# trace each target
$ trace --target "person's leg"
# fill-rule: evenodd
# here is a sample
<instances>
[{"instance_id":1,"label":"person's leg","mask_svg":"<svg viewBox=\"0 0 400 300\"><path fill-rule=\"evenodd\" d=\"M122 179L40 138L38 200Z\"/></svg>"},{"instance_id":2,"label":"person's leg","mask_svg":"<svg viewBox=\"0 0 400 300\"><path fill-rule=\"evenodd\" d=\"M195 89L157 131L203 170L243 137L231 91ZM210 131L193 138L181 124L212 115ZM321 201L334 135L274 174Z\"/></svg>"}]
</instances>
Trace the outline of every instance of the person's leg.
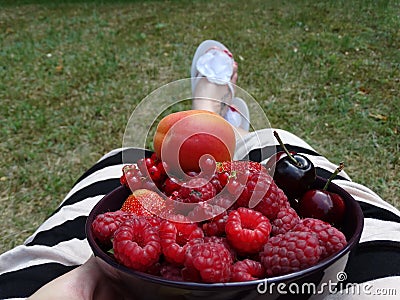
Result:
<instances>
[{"instance_id":1,"label":"person's leg","mask_svg":"<svg viewBox=\"0 0 400 300\"><path fill-rule=\"evenodd\" d=\"M238 76L238 66L229 50L222 44L216 41L208 40L200 44L193 58L191 74L192 76L192 109L198 109L211 111L219 114L223 117L236 129L235 131L241 135L248 133L249 129L249 114L247 106L245 102L239 98L234 97L235 87Z\"/></svg>"},{"instance_id":2,"label":"person's leg","mask_svg":"<svg viewBox=\"0 0 400 300\"><path fill-rule=\"evenodd\" d=\"M86 171L76 182L59 206L49 218L45 220L37 230L22 244L0 255L0 299L26 298L43 286L54 279L76 268L86 262L93 254L91 249L86 239L85 226L86 219L92 209L103 196L120 186L120 178L124 164L136 161L145 155L150 156L151 152L133 148L127 149L116 149L103 156L100 160Z\"/></svg>"}]
</instances>

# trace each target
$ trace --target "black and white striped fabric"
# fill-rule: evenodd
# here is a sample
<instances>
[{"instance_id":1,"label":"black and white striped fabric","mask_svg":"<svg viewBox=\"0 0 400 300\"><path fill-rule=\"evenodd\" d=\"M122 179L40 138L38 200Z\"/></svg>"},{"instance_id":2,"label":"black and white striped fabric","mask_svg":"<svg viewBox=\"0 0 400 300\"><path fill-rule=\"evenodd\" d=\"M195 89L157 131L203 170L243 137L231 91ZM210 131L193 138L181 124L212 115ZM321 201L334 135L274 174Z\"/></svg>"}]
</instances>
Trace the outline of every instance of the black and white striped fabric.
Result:
<instances>
[{"instance_id":1,"label":"black and white striped fabric","mask_svg":"<svg viewBox=\"0 0 400 300\"><path fill-rule=\"evenodd\" d=\"M0 255L0 299L25 299L46 283L85 262L92 254L85 236L85 224L86 218L95 204L105 195L120 185L119 181L122 167L128 157L133 162L143 156L144 150L131 148L113 150L104 156L79 179L57 209L37 230L24 244ZM400 212L381 198L368 188L359 184L352 182L347 173L343 172L333 181L349 192L359 203L364 213L365 221L364 229L359 246L350 257L345 271L349 282L372 285L376 289L390 289L396 293L395 288L399 286L400 280ZM235 158L262 161L280 149L274 141L262 137L271 136L270 129L266 129L249 134L245 139L246 147L238 147ZM289 149L304 154L309 157L316 167L318 175L327 178L336 169L336 165L330 162L309 145L295 135L282 130L277 130ZM333 299L356 298L356 295L342 294L328 296ZM400 288L397 288L397 297L400 295ZM367 295L358 295L363 298ZM396 299L392 294L391 299ZM149 155L148 150L144 153Z\"/></svg>"}]
</instances>

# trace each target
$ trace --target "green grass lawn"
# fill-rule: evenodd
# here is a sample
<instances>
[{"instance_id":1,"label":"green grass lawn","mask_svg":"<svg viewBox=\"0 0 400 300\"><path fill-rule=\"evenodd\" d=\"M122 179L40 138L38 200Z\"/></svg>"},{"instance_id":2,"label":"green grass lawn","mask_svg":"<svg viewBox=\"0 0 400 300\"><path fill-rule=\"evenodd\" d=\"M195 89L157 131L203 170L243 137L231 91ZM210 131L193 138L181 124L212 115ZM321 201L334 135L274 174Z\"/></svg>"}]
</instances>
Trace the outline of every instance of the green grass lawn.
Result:
<instances>
[{"instance_id":1,"label":"green grass lawn","mask_svg":"<svg viewBox=\"0 0 400 300\"><path fill-rule=\"evenodd\" d=\"M232 50L239 64L239 85L253 95L265 111L273 127L286 129L300 136L333 162L345 161L347 172L354 180L370 187L389 202L399 207L400 184L398 179L400 151L400 5L398 1L313 1L309 0L297 1L244 1L81 1L64 1L56 6L59 1L0 1L0 205L0 253L22 242L57 206L80 175L106 152L121 145L126 123L135 107L148 93L168 82L190 76L191 59L198 44L205 39L219 39Z\"/></svg>"}]
</instances>

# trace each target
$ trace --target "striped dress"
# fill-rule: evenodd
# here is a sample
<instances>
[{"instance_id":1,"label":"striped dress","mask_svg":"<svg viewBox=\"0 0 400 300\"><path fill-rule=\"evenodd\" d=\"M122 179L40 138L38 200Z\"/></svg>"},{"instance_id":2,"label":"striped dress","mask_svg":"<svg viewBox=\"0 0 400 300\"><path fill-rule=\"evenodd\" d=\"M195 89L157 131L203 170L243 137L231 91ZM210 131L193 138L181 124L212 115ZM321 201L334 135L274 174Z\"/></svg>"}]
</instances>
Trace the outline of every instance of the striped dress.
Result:
<instances>
[{"instance_id":1,"label":"striped dress","mask_svg":"<svg viewBox=\"0 0 400 300\"><path fill-rule=\"evenodd\" d=\"M25 299L46 283L84 263L92 254L85 235L85 221L93 206L105 195L119 186L122 166L127 163L135 161L149 151L131 148L113 150L104 156L80 177L57 209L24 243L0 255L0 299ZM348 281L353 283L368 284L380 292L390 289L392 295L389 299L399 299L400 289L400 211L381 199L378 195L368 188L352 181L345 172L341 172L334 182L350 193L359 202L364 214L364 227L360 242L348 262L345 270ZM246 159L261 162L281 149L273 139L266 138L271 135L270 128L248 134L243 143L238 145L234 159ZM281 130L276 130L289 149L305 155L313 162L317 170L317 175L327 179L338 166L330 162L304 141L291 133ZM343 293L328 296L329 299L354 299L355 295ZM372 295L370 299L376 299Z\"/></svg>"}]
</instances>

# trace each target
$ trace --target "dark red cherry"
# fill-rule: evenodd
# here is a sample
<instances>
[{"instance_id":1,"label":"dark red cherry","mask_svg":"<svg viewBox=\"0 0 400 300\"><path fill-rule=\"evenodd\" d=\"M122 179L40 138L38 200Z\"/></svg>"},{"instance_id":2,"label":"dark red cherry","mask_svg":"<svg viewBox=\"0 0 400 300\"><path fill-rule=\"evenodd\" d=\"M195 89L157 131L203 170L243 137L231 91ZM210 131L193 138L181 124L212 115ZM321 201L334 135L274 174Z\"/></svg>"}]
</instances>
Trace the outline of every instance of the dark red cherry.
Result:
<instances>
[{"instance_id":1,"label":"dark red cherry","mask_svg":"<svg viewBox=\"0 0 400 300\"><path fill-rule=\"evenodd\" d=\"M265 167L270 175L273 176L275 168L276 162L287 155L285 151L279 151L270 157L265 165ZM297 153L293 151L290 151L288 152L292 154L292 155Z\"/></svg>"},{"instance_id":2,"label":"dark red cherry","mask_svg":"<svg viewBox=\"0 0 400 300\"><path fill-rule=\"evenodd\" d=\"M341 164L332 175L328 180L323 189L313 189L308 191L303 195L299 201L298 206L298 212L300 216L304 218L308 217L320 219L324 221L328 222L334 225L340 225L343 219L345 212L345 204L341 196L335 193L327 191L327 189L332 179L343 169L344 165L341 162Z\"/></svg>"},{"instance_id":3,"label":"dark red cherry","mask_svg":"<svg viewBox=\"0 0 400 300\"><path fill-rule=\"evenodd\" d=\"M298 213L304 218L310 217L311 218L316 218L332 224L341 224L344 216L345 210L345 205L343 199L339 195L325 190L320 190L314 189L306 192L300 200L298 206Z\"/></svg>"},{"instance_id":4,"label":"dark red cherry","mask_svg":"<svg viewBox=\"0 0 400 300\"><path fill-rule=\"evenodd\" d=\"M275 183L283 190L286 195L292 202L296 199L300 198L314 183L316 178L316 171L312 162L305 156L297 153L293 154L289 152L278 135L274 130L274 134L286 154L287 155L280 155L279 158L275 164L273 176Z\"/></svg>"}]
</instances>

